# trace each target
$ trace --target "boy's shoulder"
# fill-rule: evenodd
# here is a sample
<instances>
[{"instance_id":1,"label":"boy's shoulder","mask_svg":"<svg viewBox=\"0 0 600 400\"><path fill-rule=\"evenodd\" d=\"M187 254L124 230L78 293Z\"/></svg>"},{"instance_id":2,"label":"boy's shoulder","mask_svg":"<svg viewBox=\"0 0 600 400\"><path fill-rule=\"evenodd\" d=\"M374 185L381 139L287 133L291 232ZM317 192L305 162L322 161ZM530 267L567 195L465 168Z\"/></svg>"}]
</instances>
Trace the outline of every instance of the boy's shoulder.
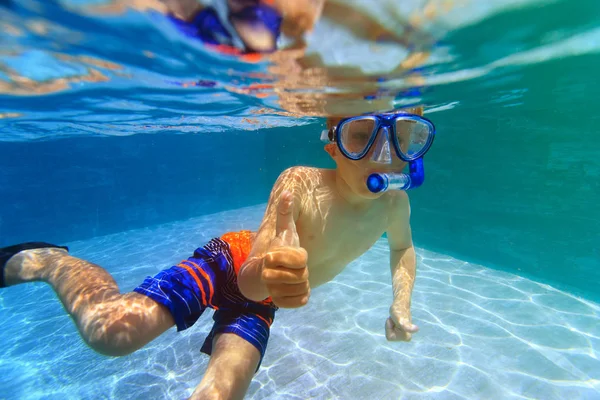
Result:
<instances>
[{"instance_id":1,"label":"boy's shoulder","mask_svg":"<svg viewBox=\"0 0 600 400\"><path fill-rule=\"evenodd\" d=\"M318 178L322 178L331 174L334 170L313 167L303 166L294 166L288 168L281 172L280 179L299 179L305 181L308 179L313 180Z\"/></svg>"},{"instance_id":2,"label":"boy's shoulder","mask_svg":"<svg viewBox=\"0 0 600 400\"><path fill-rule=\"evenodd\" d=\"M306 166L293 166L284 170L281 174L289 173L293 174L300 173L312 173L320 171L325 171L326 169L319 168Z\"/></svg>"},{"instance_id":3,"label":"boy's shoulder","mask_svg":"<svg viewBox=\"0 0 600 400\"><path fill-rule=\"evenodd\" d=\"M335 181L334 176L335 171L331 169L327 169L304 166L296 166L285 169L279 176L276 186L289 189L298 194L312 191L324 186L330 186Z\"/></svg>"}]
</instances>

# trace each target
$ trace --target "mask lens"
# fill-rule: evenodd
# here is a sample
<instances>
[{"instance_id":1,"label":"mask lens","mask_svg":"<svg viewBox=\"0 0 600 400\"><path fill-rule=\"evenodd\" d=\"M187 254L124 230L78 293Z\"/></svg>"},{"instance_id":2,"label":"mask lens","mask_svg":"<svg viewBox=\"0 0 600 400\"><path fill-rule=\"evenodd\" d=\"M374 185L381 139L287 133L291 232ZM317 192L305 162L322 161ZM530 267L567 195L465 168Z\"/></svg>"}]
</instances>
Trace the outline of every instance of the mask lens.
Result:
<instances>
[{"instance_id":1,"label":"mask lens","mask_svg":"<svg viewBox=\"0 0 600 400\"><path fill-rule=\"evenodd\" d=\"M366 148L372 136L375 125L375 120L368 118L364 119L361 119L349 121L342 124L340 134L340 143L344 150L352 155L360 155Z\"/></svg>"},{"instance_id":2,"label":"mask lens","mask_svg":"<svg viewBox=\"0 0 600 400\"><path fill-rule=\"evenodd\" d=\"M419 157L423 152L428 144L432 131L429 125L421 121L410 119L398 119L396 122L396 133L401 151L407 158L412 159Z\"/></svg>"}]
</instances>

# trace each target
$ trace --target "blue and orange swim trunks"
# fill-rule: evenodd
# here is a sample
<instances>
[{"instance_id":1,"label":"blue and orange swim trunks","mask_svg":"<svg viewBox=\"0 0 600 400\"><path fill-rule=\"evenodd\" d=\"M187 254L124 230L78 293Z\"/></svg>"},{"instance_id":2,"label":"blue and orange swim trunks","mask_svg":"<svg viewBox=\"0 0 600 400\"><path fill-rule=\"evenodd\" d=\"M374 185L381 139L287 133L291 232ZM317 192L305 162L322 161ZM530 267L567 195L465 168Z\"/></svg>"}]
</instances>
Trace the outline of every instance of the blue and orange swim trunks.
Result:
<instances>
[{"instance_id":1,"label":"blue and orange swim trunks","mask_svg":"<svg viewBox=\"0 0 600 400\"><path fill-rule=\"evenodd\" d=\"M215 310L213 318L215 322L201 349L205 353L210 355L212 351L212 342L215 334L230 333L236 334L256 347L261 355L261 363L264 356L274 315L277 308L269 298L261 302L254 302L244 297L238 289L237 275L241 266L248 256L252 247L252 233L248 231L232 232L211 240L205 245L195 250L193 256L170 268L159 272L156 276L148 278L133 291L147 296L169 309L175 321L178 331L191 327L208 307Z\"/></svg>"}]
</instances>

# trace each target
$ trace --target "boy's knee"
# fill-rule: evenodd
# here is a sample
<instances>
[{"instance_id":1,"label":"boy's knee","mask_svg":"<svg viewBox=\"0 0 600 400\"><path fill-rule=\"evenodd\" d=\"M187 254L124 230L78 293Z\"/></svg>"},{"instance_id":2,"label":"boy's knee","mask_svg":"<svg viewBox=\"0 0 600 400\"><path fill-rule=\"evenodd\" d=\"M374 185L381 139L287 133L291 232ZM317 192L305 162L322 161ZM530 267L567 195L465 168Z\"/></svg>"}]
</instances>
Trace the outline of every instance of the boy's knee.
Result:
<instances>
[{"instance_id":1,"label":"boy's knee","mask_svg":"<svg viewBox=\"0 0 600 400\"><path fill-rule=\"evenodd\" d=\"M106 330L100 328L93 331L87 336L87 343L93 350L103 355L114 357L118 357L127 355L137 350L137 347L132 345L132 342L123 337L123 333L119 331L115 331L110 325Z\"/></svg>"},{"instance_id":2,"label":"boy's knee","mask_svg":"<svg viewBox=\"0 0 600 400\"><path fill-rule=\"evenodd\" d=\"M137 329L118 317L111 317L109 314L108 318L96 318L96 321L92 322L84 328L84 338L88 345L95 351L103 355L115 357L124 356L132 353L140 347L136 338Z\"/></svg>"},{"instance_id":3,"label":"boy's knee","mask_svg":"<svg viewBox=\"0 0 600 400\"><path fill-rule=\"evenodd\" d=\"M224 400L230 397L225 395L215 386L211 385L207 386L201 387L193 393L189 400Z\"/></svg>"}]
</instances>

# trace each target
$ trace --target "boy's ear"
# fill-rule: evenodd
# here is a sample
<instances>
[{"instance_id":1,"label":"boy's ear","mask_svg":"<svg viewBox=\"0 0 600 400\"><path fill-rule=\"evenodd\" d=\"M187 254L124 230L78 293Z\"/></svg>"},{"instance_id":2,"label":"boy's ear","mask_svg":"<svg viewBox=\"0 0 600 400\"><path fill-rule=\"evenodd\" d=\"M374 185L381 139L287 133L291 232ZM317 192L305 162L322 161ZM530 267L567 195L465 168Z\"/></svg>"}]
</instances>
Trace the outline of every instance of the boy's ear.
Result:
<instances>
[{"instance_id":1,"label":"boy's ear","mask_svg":"<svg viewBox=\"0 0 600 400\"><path fill-rule=\"evenodd\" d=\"M336 150L337 146L333 143L329 143L324 146L325 151L332 157L334 157Z\"/></svg>"}]
</instances>

